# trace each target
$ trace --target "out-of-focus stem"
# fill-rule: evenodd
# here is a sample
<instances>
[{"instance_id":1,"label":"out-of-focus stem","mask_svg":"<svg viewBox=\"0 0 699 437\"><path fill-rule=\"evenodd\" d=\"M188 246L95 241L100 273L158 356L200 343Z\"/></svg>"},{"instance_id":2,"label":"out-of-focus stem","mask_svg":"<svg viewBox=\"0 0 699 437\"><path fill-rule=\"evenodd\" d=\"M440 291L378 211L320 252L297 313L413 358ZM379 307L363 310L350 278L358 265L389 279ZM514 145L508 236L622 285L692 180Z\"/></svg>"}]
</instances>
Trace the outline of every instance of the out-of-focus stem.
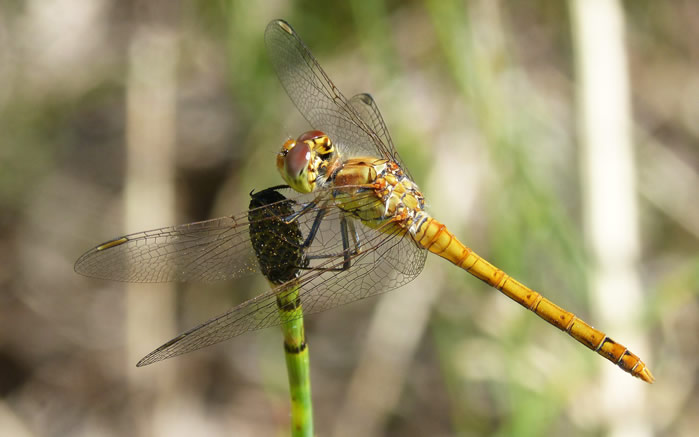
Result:
<instances>
[{"instance_id":1,"label":"out-of-focus stem","mask_svg":"<svg viewBox=\"0 0 699 437\"><path fill-rule=\"evenodd\" d=\"M127 87L127 157L125 191L125 228L129 231L152 228L155 224L174 223L174 168L176 81L177 47L174 33L165 29L156 27L141 27L136 29L130 42ZM155 392L155 399L163 398L171 391L174 379L171 366L159 369L154 373L135 368L135 363L155 344L172 335L174 331L175 296L172 286L163 286L156 292L145 290L143 286L131 285L127 287L126 322L127 355L130 387L143 393ZM157 435L153 419L158 413L145 405L134 405L137 425L142 435Z\"/></svg>"},{"instance_id":2,"label":"out-of-focus stem","mask_svg":"<svg viewBox=\"0 0 699 437\"><path fill-rule=\"evenodd\" d=\"M631 136L631 119L627 61L624 45L623 8L618 0L571 0L570 7L577 74L581 147L582 183L586 233L592 260L590 271L591 297L597 320L612 336L622 338L643 357L645 345L638 331L637 319L641 302L641 285L637 270L640 249L635 179L636 173ZM604 370L604 379L601 397L611 435L650 436L650 429L643 414L645 386L625 377L607 366Z\"/></svg>"}]
</instances>

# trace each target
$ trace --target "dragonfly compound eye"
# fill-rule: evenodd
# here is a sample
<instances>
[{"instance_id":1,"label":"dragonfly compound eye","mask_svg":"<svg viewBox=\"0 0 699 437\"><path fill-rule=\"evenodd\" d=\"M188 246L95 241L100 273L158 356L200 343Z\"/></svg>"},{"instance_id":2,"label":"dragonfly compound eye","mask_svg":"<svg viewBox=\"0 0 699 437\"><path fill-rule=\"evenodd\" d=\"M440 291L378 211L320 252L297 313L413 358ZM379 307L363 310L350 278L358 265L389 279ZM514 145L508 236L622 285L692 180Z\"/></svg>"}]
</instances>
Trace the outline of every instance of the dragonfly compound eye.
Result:
<instances>
[{"instance_id":1,"label":"dragonfly compound eye","mask_svg":"<svg viewBox=\"0 0 699 437\"><path fill-rule=\"evenodd\" d=\"M293 140L289 140L284 145L282 150L277 156L277 167L280 173L287 184L297 191L304 193L308 193L314 190L316 176L315 171L309 168L312 155L311 146L306 142L300 142Z\"/></svg>"},{"instance_id":2,"label":"dragonfly compound eye","mask_svg":"<svg viewBox=\"0 0 699 437\"><path fill-rule=\"evenodd\" d=\"M308 131L299 136L297 140L299 142L304 142L308 140L314 140L314 139L326 136L322 131L314 130L310 131Z\"/></svg>"},{"instance_id":3,"label":"dragonfly compound eye","mask_svg":"<svg viewBox=\"0 0 699 437\"><path fill-rule=\"evenodd\" d=\"M304 142L296 142L296 145L289 150L285 158L285 167L288 175L293 178L297 178L302 175L302 174L307 167L311 157L311 150L308 144Z\"/></svg>"}]
</instances>

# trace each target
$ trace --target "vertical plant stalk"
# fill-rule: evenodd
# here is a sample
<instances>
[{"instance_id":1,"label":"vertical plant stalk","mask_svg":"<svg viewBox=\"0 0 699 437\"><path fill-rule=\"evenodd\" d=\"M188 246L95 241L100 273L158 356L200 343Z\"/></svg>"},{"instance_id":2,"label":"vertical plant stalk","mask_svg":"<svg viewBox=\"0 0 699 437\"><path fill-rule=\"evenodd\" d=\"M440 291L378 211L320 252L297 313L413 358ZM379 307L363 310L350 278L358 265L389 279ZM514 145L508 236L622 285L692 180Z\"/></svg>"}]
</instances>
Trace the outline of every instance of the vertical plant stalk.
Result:
<instances>
[{"instance_id":1,"label":"vertical plant stalk","mask_svg":"<svg viewBox=\"0 0 699 437\"><path fill-rule=\"evenodd\" d=\"M637 269L640 252L638 208L636 198L636 172L631 134L631 118L627 60L624 44L624 21L622 4L617 0L570 0L570 9L575 53L581 141L582 186L587 238L592 257L592 264L589 272L593 307L599 315L598 319L613 335L625 338L634 350L643 351L645 345L634 323L641 312L641 284ZM650 436L650 428L644 411L645 387L611 373L605 368L605 379L600 396L610 435Z\"/></svg>"},{"instance_id":2,"label":"vertical plant stalk","mask_svg":"<svg viewBox=\"0 0 699 437\"><path fill-rule=\"evenodd\" d=\"M178 54L175 33L168 27L139 25L135 28L129 44L126 116L127 143L124 203L124 219L126 229L152 228L155 223L174 223L175 194L174 189L176 111L176 70ZM136 371L135 363L151 345L175 331L175 293L173 287L164 285L159 293L144 293L142 288L130 285L126 289L125 331L128 368L128 384L133 390L152 395L133 399L131 404L136 428L133 435L158 435L167 425L159 419L168 408L166 404L172 400L176 380L173 367L160 368L156 373Z\"/></svg>"},{"instance_id":3,"label":"vertical plant stalk","mask_svg":"<svg viewBox=\"0 0 699 437\"><path fill-rule=\"evenodd\" d=\"M297 222L286 223L281 219L293 213L293 203L285 198L278 190L287 186L276 186L251 195L249 216L251 240L263 275L267 278L272 288L277 288L281 285L286 285L277 293L277 302L284 341L285 357L290 388L291 404L291 433L293 437L313 437L313 426L308 347L305 340L302 306L300 296L300 288L296 280L301 269L308 264L302 244L304 239Z\"/></svg>"},{"instance_id":4,"label":"vertical plant stalk","mask_svg":"<svg viewBox=\"0 0 699 437\"><path fill-rule=\"evenodd\" d=\"M309 437L313 435L312 407L311 398L309 359L309 351L305 339L302 308L299 298L299 286L294 286L287 291L279 294L277 301L281 318L291 320L281 325L284 341L285 357L290 388L291 404L291 417L292 437Z\"/></svg>"}]
</instances>

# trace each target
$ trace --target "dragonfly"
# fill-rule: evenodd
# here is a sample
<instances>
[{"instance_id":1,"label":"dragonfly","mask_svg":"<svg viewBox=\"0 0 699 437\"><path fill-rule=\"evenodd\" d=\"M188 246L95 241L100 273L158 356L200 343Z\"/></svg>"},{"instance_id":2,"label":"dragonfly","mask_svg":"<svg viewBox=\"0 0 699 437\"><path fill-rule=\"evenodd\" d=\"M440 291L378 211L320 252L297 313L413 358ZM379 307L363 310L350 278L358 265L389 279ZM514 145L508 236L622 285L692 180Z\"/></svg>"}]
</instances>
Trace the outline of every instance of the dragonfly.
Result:
<instances>
[{"instance_id":1,"label":"dragonfly","mask_svg":"<svg viewBox=\"0 0 699 437\"><path fill-rule=\"evenodd\" d=\"M137 365L142 366L220 342L249 331L287 323L300 315L293 311L278 311L279 296L298 289L297 300L306 315L322 311L398 288L415 279L422 270L428 253L436 254L478 278L634 376L652 384L654 377L644 362L627 348L491 264L464 244L443 224L425 210L425 198L400 157L377 105L371 95L362 93L348 99L337 88L290 24L279 18L269 23L265 32L265 43L270 60L286 93L313 129L285 142L276 156L276 169L295 195L284 199L284 213L270 210L278 203L272 202L236 215L131 234L102 243L81 256L75 264L76 272L91 277L130 282L205 281L228 280L262 270L291 274L273 288L174 338L144 357ZM294 224L301 238L294 232L267 232L270 240L285 240L295 263L280 259L276 250L254 252L250 230L266 220Z\"/></svg>"}]
</instances>

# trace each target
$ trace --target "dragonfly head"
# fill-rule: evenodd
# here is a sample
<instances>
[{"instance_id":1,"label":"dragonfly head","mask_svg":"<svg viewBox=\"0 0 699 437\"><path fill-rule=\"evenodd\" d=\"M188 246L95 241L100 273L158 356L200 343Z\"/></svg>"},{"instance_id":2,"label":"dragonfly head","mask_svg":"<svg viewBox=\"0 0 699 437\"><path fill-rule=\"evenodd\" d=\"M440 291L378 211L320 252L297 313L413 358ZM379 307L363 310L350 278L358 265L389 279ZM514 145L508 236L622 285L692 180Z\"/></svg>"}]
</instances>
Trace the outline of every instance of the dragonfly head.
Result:
<instances>
[{"instance_id":1,"label":"dragonfly head","mask_svg":"<svg viewBox=\"0 0 699 437\"><path fill-rule=\"evenodd\" d=\"M287 140L284 144L281 151L277 154L276 162L277 168L285 182L295 190L302 193L308 193L313 191L319 181L326 177L329 162L335 157L335 148L327 135L320 131L309 131L294 139Z\"/></svg>"}]
</instances>

